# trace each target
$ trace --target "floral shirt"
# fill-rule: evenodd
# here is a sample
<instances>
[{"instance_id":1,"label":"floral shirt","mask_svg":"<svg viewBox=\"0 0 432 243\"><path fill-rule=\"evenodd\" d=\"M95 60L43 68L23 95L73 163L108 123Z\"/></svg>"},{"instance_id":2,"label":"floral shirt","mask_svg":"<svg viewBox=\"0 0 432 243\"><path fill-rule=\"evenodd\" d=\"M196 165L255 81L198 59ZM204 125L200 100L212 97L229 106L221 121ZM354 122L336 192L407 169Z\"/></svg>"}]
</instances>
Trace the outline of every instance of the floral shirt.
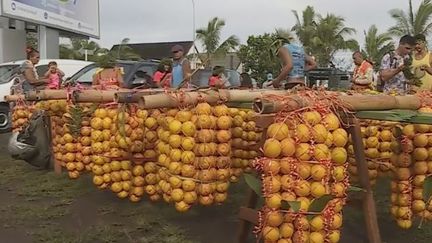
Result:
<instances>
[{"instance_id":1,"label":"floral shirt","mask_svg":"<svg viewBox=\"0 0 432 243\"><path fill-rule=\"evenodd\" d=\"M368 61L364 60L361 64L361 65L355 67L353 74L353 88L356 89L366 89L371 88L371 85L373 81L373 67ZM367 83L363 83L359 81L368 81Z\"/></svg>"},{"instance_id":2,"label":"floral shirt","mask_svg":"<svg viewBox=\"0 0 432 243\"><path fill-rule=\"evenodd\" d=\"M404 74L400 72L397 74L389 80L385 82L384 87L384 93L395 93L400 95L402 94L406 94L408 85L407 82L408 81ZM380 70L394 69L398 67L404 63L404 58L406 58L399 55L395 52L393 52L393 54L388 53L382 58Z\"/></svg>"}]
</instances>

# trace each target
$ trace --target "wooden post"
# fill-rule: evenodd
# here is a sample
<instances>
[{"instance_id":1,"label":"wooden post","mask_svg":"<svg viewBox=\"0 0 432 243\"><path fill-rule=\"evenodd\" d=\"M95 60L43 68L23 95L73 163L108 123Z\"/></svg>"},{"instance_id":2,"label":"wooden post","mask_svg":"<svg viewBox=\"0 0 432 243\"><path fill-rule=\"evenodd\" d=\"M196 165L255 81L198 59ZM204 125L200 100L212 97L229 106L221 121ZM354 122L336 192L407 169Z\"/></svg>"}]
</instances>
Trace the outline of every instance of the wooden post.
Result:
<instances>
[{"instance_id":1,"label":"wooden post","mask_svg":"<svg viewBox=\"0 0 432 243\"><path fill-rule=\"evenodd\" d=\"M258 197L256 193L251 189L249 189L246 205L240 208L238 215L239 220L240 218L238 233L237 242L240 243L248 243L248 237L253 225L251 224L257 224L258 222L258 214L256 210L256 206L258 201Z\"/></svg>"},{"instance_id":2,"label":"wooden post","mask_svg":"<svg viewBox=\"0 0 432 243\"><path fill-rule=\"evenodd\" d=\"M362 200L363 200L363 210L369 242L372 243L381 243L381 241L378 222L377 218L376 209L374 198L369 178L367 161L365 156L360 125L359 121L354 117L349 117L350 124L352 124L348 129L352 137L354 152L358 170L360 186L365 190Z\"/></svg>"},{"instance_id":3,"label":"wooden post","mask_svg":"<svg viewBox=\"0 0 432 243\"><path fill-rule=\"evenodd\" d=\"M256 209L256 206L258 202L258 195L250 188L247 199L245 206L240 208L238 216L240 220L239 224L239 228L237 240L238 243L248 243L248 237L251 230L252 226L258 224L258 213ZM274 120L274 114L269 115L259 115L256 121L256 126L263 129L261 141L258 144L258 149L262 147L266 139L267 128Z\"/></svg>"}]
</instances>

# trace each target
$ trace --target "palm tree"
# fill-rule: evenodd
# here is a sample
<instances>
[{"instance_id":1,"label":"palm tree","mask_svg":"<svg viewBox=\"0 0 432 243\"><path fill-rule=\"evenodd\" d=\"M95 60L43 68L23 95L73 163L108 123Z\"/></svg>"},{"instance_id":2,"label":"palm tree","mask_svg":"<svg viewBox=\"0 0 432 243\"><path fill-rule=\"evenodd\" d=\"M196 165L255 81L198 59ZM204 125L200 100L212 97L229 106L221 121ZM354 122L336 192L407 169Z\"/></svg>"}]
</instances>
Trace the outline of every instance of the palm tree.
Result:
<instances>
[{"instance_id":1,"label":"palm tree","mask_svg":"<svg viewBox=\"0 0 432 243\"><path fill-rule=\"evenodd\" d=\"M128 44L129 44L130 40L129 38L124 38L118 46L116 46L110 51L117 59L122 60L138 60L142 58L137 54L134 51Z\"/></svg>"},{"instance_id":2,"label":"palm tree","mask_svg":"<svg viewBox=\"0 0 432 243\"><path fill-rule=\"evenodd\" d=\"M307 53L310 54L312 53L312 45L311 41L316 32L316 24L315 19L316 21L317 16L313 7L311 6L307 6L305 10L302 13L302 22L300 19L298 13L294 10L292 11L296 19L296 23L292 28L291 30L295 32L297 36L300 41L304 46Z\"/></svg>"},{"instance_id":3,"label":"palm tree","mask_svg":"<svg viewBox=\"0 0 432 243\"><path fill-rule=\"evenodd\" d=\"M423 0L420 5L416 12L413 11L412 0L409 0L409 8L407 13L400 9L393 9L388 12L396 22L394 26L389 29L389 32L394 35L399 37L408 34L412 35L421 34L427 35L431 33L432 29L432 5L431 0Z\"/></svg>"},{"instance_id":4,"label":"palm tree","mask_svg":"<svg viewBox=\"0 0 432 243\"><path fill-rule=\"evenodd\" d=\"M292 29L296 34L298 38L305 48L306 53L315 57L319 65L327 65L333 58L336 51L349 49L354 50L358 50L358 44L356 40L348 38L356 32L355 29L345 26L345 18L332 14L328 14L324 17L316 13L313 7L307 6L305 10L302 13L302 21L296 11L292 11L297 21Z\"/></svg>"},{"instance_id":5,"label":"palm tree","mask_svg":"<svg viewBox=\"0 0 432 243\"><path fill-rule=\"evenodd\" d=\"M317 60L320 65L328 65L333 58L335 53L340 50L358 50L358 42L354 39L348 39L350 35L354 34L356 32L355 29L345 26L343 17L337 16L332 14L328 14L324 17L318 15L318 22L315 28L315 36L311 40L311 48Z\"/></svg>"},{"instance_id":6,"label":"palm tree","mask_svg":"<svg viewBox=\"0 0 432 243\"><path fill-rule=\"evenodd\" d=\"M394 44L390 33L383 33L379 34L376 25L371 25L368 30L369 31L364 31L365 39L365 43L362 51L363 55L369 58L369 60L373 62L375 68L378 68L381 60L384 55L394 49Z\"/></svg>"},{"instance_id":7,"label":"palm tree","mask_svg":"<svg viewBox=\"0 0 432 243\"><path fill-rule=\"evenodd\" d=\"M210 65L210 59L212 55L225 55L231 50L238 46L240 42L238 38L234 35L229 36L229 37L221 43L221 30L225 25L225 21L216 17L215 17L208 22L207 28L201 28L196 31L197 39L201 41L205 50L208 64Z\"/></svg>"},{"instance_id":8,"label":"palm tree","mask_svg":"<svg viewBox=\"0 0 432 243\"><path fill-rule=\"evenodd\" d=\"M70 44L61 44L60 47L60 57L62 58L71 59L75 59L84 60L85 58L85 53L87 49L88 56L88 60L92 61L96 61L98 57L99 56L108 53L108 49L104 48L101 48L98 43L84 39L72 38Z\"/></svg>"}]
</instances>

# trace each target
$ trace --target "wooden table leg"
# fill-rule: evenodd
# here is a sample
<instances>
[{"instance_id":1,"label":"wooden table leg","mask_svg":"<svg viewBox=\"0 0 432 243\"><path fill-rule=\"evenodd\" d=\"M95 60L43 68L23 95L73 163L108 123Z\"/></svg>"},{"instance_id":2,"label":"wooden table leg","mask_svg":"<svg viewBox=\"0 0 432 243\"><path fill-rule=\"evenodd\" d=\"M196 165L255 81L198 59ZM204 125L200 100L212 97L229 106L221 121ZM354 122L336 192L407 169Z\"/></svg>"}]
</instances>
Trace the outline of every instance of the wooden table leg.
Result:
<instances>
[{"instance_id":1,"label":"wooden table leg","mask_svg":"<svg viewBox=\"0 0 432 243\"><path fill-rule=\"evenodd\" d=\"M376 209L374 198L369 178L368 167L364 151L364 146L363 144L361 130L359 121L355 118L351 118L351 124L354 124L349 129L352 139L356 162L358 170L360 186L365 190L363 197L363 209L368 237L370 243L381 243L381 241L378 222L377 218Z\"/></svg>"},{"instance_id":2,"label":"wooden table leg","mask_svg":"<svg viewBox=\"0 0 432 243\"><path fill-rule=\"evenodd\" d=\"M253 222L258 220L257 219L257 212L255 209L258 201L258 197L254 191L249 189L249 193L247 199L246 205L245 207L241 207L239 213L239 221L240 219L239 225L237 242L240 243L248 243L248 239L249 233L250 233L253 226Z\"/></svg>"}]
</instances>

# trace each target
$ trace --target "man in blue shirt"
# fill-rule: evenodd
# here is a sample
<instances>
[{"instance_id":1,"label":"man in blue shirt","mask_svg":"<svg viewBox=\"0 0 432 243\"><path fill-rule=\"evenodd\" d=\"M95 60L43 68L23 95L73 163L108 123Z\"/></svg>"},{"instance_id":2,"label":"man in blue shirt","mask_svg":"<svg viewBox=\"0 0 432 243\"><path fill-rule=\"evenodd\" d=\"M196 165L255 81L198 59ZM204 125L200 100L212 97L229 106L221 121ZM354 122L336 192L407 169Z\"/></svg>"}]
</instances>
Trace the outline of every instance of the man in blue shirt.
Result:
<instances>
[{"instance_id":1,"label":"man in blue shirt","mask_svg":"<svg viewBox=\"0 0 432 243\"><path fill-rule=\"evenodd\" d=\"M316 63L313 58L307 55L304 50L302 46L295 44L290 43L284 45L278 49L277 55L280 57L284 65L280 73L272 82L272 83L275 88L279 88L280 84L283 80L287 80L287 84L286 88L292 88L297 85L305 85L305 72L316 67Z\"/></svg>"},{"instance_id":2,"label":"man in blue shirt","mask_svg":"<svg viewBox=\"0 0 432 243\"><path fill-rule=\"evenodd\" d=\"M184 50L182 46L180 45L174 45L171 50L173 54L172 78L172 86L173 88L177 88L181 85L183 87L187 87L187 85L190 81L191 75L191 69L189 61L184 57Z\"/></svg>"}]
</instances>

